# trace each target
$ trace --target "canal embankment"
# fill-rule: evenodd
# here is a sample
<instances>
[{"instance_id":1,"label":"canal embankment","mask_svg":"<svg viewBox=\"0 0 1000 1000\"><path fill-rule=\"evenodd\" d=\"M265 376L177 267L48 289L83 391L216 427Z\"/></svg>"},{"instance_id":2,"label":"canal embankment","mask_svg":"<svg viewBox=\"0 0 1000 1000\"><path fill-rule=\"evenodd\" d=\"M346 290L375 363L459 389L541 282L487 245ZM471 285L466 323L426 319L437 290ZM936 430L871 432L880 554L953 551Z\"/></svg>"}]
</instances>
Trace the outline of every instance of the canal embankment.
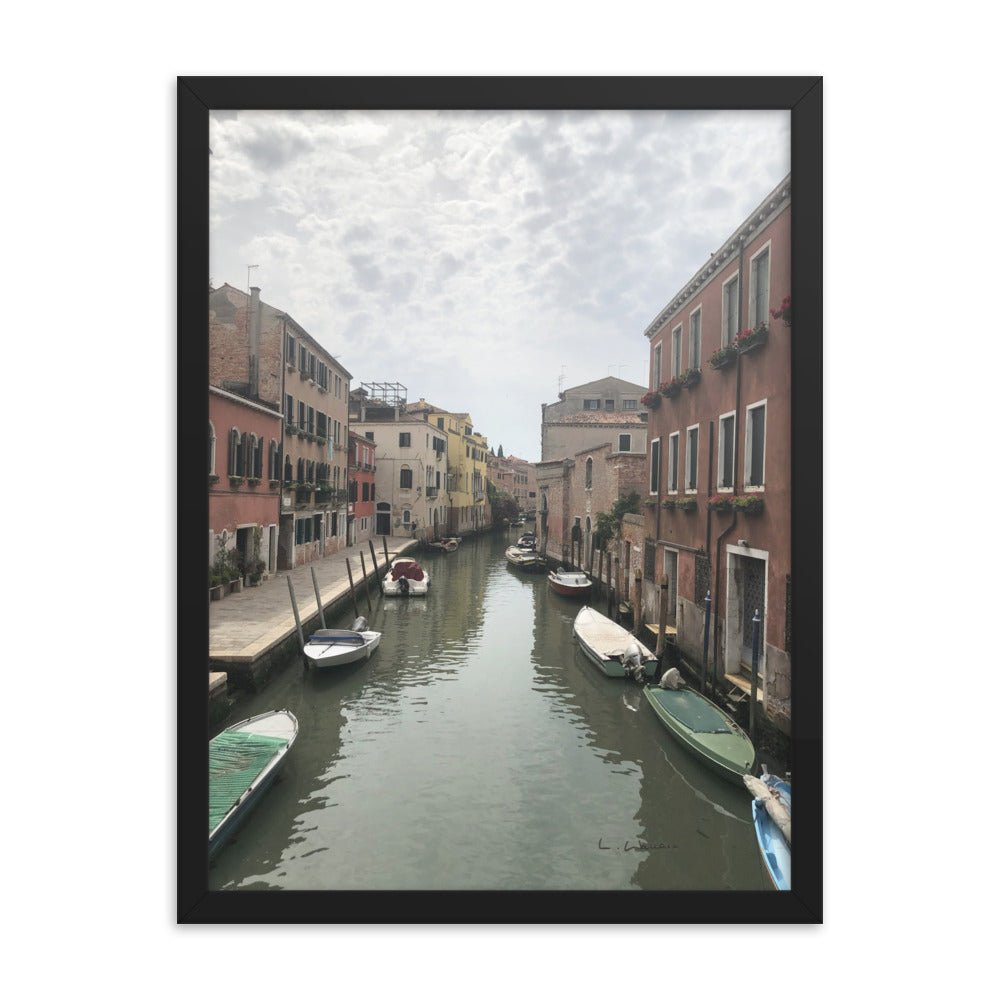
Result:
<instances>
[{"instance_id":1,"label":"canal embankment","mask_svg":"<svg viewBox=\"0 0 1000 1000\"><path fill-rule=\"evenodd\" d=\"M299 627L305 633L321 624L321 617L329 622L349 609L363 615L368 614L368 593L373 600L389 564L397 557L416 548L418 543L412 538L382 536L372 543L366 541L289 570L280 571L253 587L247 587L209 604L209 639L208 660L210 697L223 700L231 689L260 690L275 670L282 669L299 650ZM298 617L291 601L294 594Z\"/></svg>"}]
</instances>

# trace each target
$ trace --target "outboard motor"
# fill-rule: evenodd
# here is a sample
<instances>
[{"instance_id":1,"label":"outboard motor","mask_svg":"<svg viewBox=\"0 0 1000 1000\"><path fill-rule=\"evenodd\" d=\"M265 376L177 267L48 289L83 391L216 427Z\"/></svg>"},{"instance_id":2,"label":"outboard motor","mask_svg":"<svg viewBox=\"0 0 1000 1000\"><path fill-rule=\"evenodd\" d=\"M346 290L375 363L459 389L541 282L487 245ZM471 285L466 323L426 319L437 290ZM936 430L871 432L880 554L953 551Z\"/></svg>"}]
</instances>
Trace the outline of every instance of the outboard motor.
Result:
<instances>
[{"instance_id":1,"label":"outboard motor","mask_svg":"<svg viewBox=\"0 0 1000 1000\"><path fill-rule=\"evenodd\" d=\"M640 650L637 643L633 642L628 645L622 659L622 663L626 676L630 677L638 681L642 680L644 673L644 669Z\"/></svg>"},{"instance_id":2,"label":"outboard motor","mask_svg":"<svg viewBox=\"0 0 1000 1000\"><path fill-rule=\"evenodd\" d=\"M363 616L359 616L354 622L351 627L351 631L363 632L368 630L368 624L367 619Z\"/></svg>"},{"instance_id":3,"label":"outboard motor","mask_svg":"<svg viewBox=\"0 0 1000 1000\"><path fill-rule=\"evenodd\" d=\"M659 686L664 689L679 690L684 684L683 678L677 668L673 667L665 671L659 682Z\"/></svg>"},{"instance_id":4,"label":"outboard motor","mask_svg":"<svg viewBox=\"0 0 1000 1000\"><path fill-rule=\"evenodd\" d=\"M406 576L401 576L398 581L400 592L403 596L408 596L409 592L409 581Z\"/></svg>"}]
</instances>

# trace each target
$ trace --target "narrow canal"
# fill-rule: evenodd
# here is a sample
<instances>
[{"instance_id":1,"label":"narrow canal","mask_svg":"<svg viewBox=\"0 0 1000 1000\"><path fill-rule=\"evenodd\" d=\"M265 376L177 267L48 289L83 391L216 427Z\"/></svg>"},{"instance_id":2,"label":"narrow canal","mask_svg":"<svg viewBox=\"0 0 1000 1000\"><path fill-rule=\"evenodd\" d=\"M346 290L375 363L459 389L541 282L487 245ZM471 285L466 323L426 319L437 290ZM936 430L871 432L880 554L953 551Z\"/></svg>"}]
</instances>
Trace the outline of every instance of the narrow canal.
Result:
<instances>
[{"instance_id":1,"label":"narrow canal","mask_svg":"<svg viewBox=\"0 0 1000 1000\"><path fill-rule=\"evenodd\" d=\"M301 730L281 778L210 867L210 890L301 889L347 890L462 889L767 889L750 818L750 795L716 776L671 740L635 683L604 677L578 650L571 627L580 604L551 592L544 574L525 575L504 561L505 535L466 539L455 552L421 557L433 580L427 598L375 599L369 626L384 633L380 648L368 662L341 673L304 672L296 660L263 691L240 701L227 723L273 708L287 708L297 716ZM352 615L327 625L349 627Z\"/></svg>"}]
</instances>

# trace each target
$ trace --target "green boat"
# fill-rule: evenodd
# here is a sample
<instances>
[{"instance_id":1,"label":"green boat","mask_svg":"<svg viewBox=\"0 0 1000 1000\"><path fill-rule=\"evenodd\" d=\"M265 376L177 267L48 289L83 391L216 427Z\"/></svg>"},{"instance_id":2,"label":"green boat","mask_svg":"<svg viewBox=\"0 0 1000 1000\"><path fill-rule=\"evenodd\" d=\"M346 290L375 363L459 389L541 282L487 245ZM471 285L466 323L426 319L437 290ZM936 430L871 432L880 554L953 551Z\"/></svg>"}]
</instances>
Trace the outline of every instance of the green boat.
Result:
<instances>
[{"instance_id":1,"label":"green boat","mask_svg":"<svg viewBox=\"0 0 1000 1000\"><path fill-rule=\"evenodd\" d=\"M738 784L742 784L743 775L751 772L755 759L754 747L746 733L711 701L695 691L686 688L675 690L650 685L644 688L645 695L660 720L674 738L717 773Z\"/></svg>"}]
</instances>

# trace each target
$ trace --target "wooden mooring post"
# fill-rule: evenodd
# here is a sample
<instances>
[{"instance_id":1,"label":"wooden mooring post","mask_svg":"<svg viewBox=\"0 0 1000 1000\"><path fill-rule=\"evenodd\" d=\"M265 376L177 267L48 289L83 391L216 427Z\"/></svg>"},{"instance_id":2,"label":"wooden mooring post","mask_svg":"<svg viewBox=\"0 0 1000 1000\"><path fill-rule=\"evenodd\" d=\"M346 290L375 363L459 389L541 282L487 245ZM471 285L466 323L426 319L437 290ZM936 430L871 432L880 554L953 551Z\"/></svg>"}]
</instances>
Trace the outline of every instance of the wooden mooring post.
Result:
<instances>
[{"instance_id":1,"label":"wooden mooring post","mask_svg":"<svg viewBox=\"0 0 1000 1000\"><path fill-rule=\"evenodd\" d=\"M389 566L389 543L385 539L385 534L382 537L382 550L385 554L385 563L387 570Z\"/></svg>"},{"instance_id":2,"label":"wooden mooring post","mask_svg":"<svg viewBox=\"0 0 1000 1000\"><path fill-rule=\"evenodd\" d=\"M364 591L368 609L369 617L372 613L372 608L365 563L363 551L359 552L361 562L362 576L364 587ZM377 570L375 570L376 574L377 576Z\"/></svg>"},{"instance_id":3,"label":"wooden mooring post","mask_svg":"<svg viewBox=\"0 0 1000 1000\"><path fill-rule=\"evenodd\" d=\"M291 579L290 576L286 578L290 595L293 612L300 644L300 649L304 655L304 649L305 643L298 610Z\"/></svg>"},{"instance_id":4,"label":"wooden mooring post","mask_svg":"<svg viewBox=\"0 0 1000 1000\"><path fill-rule=\"evenodd\" d=\"M318 583L315 571L315 567L310 567L311 573L321 626L324 630L326 627L325 617Z\"/></svg>"},{"instance_id":5,"label":"wooden mooring post","mask_svg":"<svg viewBox=\"0 0 1000 1000\"><path fill-rule=\"evenodd\" d=\"M376 554L373 542L369 537L369 546L376 583L378 583L378 570Z\"/></svg>"},{"instance_id":6,"label":"wooden mooring post","mask_svg":"<svg viewBox=\"0 0 1000 1000\"><path fill-rule=\"evenodd\" d=\"M603 568L604 560L604 549L602 548L599 553L598 569L596 581L598 586L595 590L595 599L599 594L599 587L602 583Z\"/></svg>"},{"instance_id":7,"label":"wooden mooring post","mask_svg":"<svg viewBox=\"0 0 1000 1000\"><path fill-rule=\"evenodd\" d=\"M350 590L355 618L358 618L358 608L352 572L349 558L345 559L345 564L347 568Z\"/></svg>"}]
</instances>

